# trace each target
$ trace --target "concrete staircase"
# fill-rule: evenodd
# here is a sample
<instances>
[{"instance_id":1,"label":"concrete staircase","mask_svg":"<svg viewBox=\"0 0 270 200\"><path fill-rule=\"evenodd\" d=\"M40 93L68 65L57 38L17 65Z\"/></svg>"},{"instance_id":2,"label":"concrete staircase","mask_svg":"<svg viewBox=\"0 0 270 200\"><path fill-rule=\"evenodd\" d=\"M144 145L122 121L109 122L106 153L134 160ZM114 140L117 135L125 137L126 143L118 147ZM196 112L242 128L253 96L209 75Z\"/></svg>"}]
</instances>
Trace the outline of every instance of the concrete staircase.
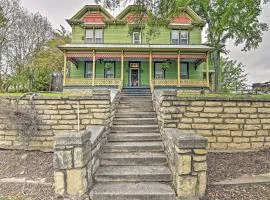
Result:
<instances>
[{"instance_id":1,"label":"concrete staircase","mask_svg":"<svg viewBox=\"0 0 270 200\"><path fill-rule=\"evenodd\" d=\"M112 129L112 133L108 137L108 142L104 148L104 152L101 156L101 166L95 175L96 184L90 194L91 200L175 200L175 193L171 187L172 175L167 165L167 161L160 135L156 115L153 109L151 94L149 89L137 89L132 88L123 90L121 98Z\"/></svg>"}]
</instances>

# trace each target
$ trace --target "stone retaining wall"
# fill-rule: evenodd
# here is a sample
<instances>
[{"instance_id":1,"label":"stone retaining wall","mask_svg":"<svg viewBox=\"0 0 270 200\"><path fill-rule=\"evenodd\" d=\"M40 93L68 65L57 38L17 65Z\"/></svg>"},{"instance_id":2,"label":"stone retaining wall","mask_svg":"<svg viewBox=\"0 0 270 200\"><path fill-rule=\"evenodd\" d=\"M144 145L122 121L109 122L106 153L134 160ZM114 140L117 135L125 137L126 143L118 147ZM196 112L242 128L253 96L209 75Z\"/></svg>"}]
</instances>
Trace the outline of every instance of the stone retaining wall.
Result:
<instances>
[{"instance_id":1,"label":"stone retaining wall","mask_svg":"<svg viewBox=\"0 0 270 200\"><path fill-rule=\"evenodd\" d=\"M100 165L99 156L106 141L107 136L108 132L104 126L92 126L91 128L85 131L69 131L58 134L54 137L54 171L55 189L55 193L57 197L65 197L77 199L86 199L81 197L86 195L94 184L93 177Z\"/></svg>"},{"instance_id":2,"label":"stone retaining wall","mask_svg":"<svg viewBox=\"0 0 270 200\"><path fill-rule=\"evenodd\" d=\"M161 128L177 128L181 130L193 130L198 134L205 136L208 140L208 148L216 150L233 150L270 148L270 100L242 99L216 98L209 98L205 97L195 98L186 98L177 96L177 91L155 91L154 98L155 105Z\"/></svg>"},{"instance_id":3,"label":"stone retaining wall","mask_svg":"<svg viewBox=\"0 0 270 200\"><path fill-rule=\"evenodd\" d=\"M78 130L78 102L79 104L79 125L80 130L84 130L93 125L103 125L108 129L109 129L113 119L116 107L119 101L119 92L115 95L113 100L111 100L110 91L104 91L93 91L93 96L87 96L77 97L73 96L67 97L35 97L32 101L34 108L37 113L39 122L39 131L26 142L22 138L18 130L14 124L18 122L12 122L14 125L10 125L9 116L1 115L0 118L0 148L13 149L20 149L20 148L32 150L42 150L51 151L53 146L53 136L60 132L74 130ZM16 98L11 97L9 98L1 98L0 103L3 104L15 107ZM29 108L29 98L24 98L18 101L19 108Z\"/></svg>"}]
</instances>

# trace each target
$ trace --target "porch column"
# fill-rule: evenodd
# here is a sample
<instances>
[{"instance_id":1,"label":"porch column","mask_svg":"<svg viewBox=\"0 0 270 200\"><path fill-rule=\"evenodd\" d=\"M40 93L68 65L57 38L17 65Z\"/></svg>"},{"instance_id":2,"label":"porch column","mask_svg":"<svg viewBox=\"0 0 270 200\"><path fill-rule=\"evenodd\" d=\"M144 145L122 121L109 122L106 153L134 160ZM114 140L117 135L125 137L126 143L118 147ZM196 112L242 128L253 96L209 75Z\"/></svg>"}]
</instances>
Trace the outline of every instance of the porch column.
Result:
<instances>
[{"instance_id":1,"label":"porch column","mask_svg":"<svg viewBox=\"0 0 270 200\"><path fill-rule=\"evenodd\" d=\"M149 62L149 76L150 86L152 83L152 51L150 51Z\"/></svg>"},{"instance_id":2,"label":"porch column","mask_svg":"<svg viewBox=\"0 0 270 200\"><path fill-rule=\"evenodd\" d=\"M93 68L92 72L93 70L92 79L92 86L95 86L95 81L96 67L96 59L95 50L93 50Z\"/></svg>"},{"instance_id":3,"label":"porch column","mask_svg":"<svg viewBox=\"0 0 270 200\"><path fill-rule=\"evenodd\" d=\"M123 85L124 77L124 52L122 49L121 58L121 82Z\"/></svg>"},{"instance_id":4,"label":"porch column","mask_svg":"<svg viewBox=\"0 0 270 200\"><path fill-rule=\"evenodd\" d=\"M206 65L206 77L207 87L210 87L209 78L209 56L210 56L209 52L207 52Z\"/></svg>"},{"instance_id":5,"label":"porch column","mask_svg":"<svg viewBox=\"0 0 270 200\"><path fill-rule=\"evenodd\" d=\"M177 67L178 65L177 69L178 83L178 87L182 86L181 85L181 76L180 78L181 72L180 74L181 70L181 66L180 61L181 63L181 59L180 55L181 57L181 53L179 50L178 55Z\"/></svg>"},{"instance_id":6,"label":"porch column","mask_svg":"<svg viewBox=\"0 0 270 200\"><path fill-rule=\"evenodd\" d=\"M63 86L67 85L66 84L66 74L67 60L66 51L64 51L64 66L63 79Z\"/></svg>"}]
</instances>

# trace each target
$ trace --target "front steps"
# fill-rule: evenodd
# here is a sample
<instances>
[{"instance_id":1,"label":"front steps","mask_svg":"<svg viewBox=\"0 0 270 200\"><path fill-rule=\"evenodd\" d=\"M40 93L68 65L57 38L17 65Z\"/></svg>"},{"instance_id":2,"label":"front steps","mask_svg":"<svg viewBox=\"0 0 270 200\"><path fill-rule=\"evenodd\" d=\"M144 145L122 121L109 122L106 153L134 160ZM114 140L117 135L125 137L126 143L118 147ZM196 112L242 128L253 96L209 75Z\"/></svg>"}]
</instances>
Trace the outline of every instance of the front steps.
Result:
<instances>
[{"instance_id":1,"label":"front steps","mask_svg":"<svg viewBox=\"0 0 270 200\"><path fill-rule=\"evenodd\" d=\"M175 193L171 187L172 175L167 165L167 160L159 131L158 123L155 112L153 108L150 90L145 88L141 89L130 89L123 89L119 106L118 106L111 133L108 137L108 142L104 148L104 152L100 158L100 167L95 175L96 184L90 194L91 200L175 200Z\"/></svg>"}]
</instances>

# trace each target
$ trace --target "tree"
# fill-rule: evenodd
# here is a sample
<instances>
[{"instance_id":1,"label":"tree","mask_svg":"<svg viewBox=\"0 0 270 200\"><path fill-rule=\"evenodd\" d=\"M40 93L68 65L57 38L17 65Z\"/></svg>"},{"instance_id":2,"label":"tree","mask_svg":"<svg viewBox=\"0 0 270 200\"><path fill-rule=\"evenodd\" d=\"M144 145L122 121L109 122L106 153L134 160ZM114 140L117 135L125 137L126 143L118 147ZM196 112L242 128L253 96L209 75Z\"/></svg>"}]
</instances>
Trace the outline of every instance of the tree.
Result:
<instances>
[{"instance_id":1,"label":"tree","mask_svg":"<svg viewBox=\"0 0 270 200\"><path fill-rule=\"evenodd\" d=\"M207 41L210 46L214 47L213 60L215 68L215 90L219 91L219 80L220 72L219 68L220 64L220 57L221 53L228 53L226 46L226 42L229 40L233 40L236 46L241 44L245 47L241 50L246 51L257 48L262 41L263 32L268 30L268 24L260 22L259 17L262 11L262 4L270 1L268 0L190 0L169 0L171 1L163 0L158 1L146 0L135 0L134 4L138 6L137 12L142 15L145 14L149 15L147 24L148 25L148 35L155 35L158 27L168 23L171 18L179 14L179 8L189 6L195 10L204 20L206 23ZM120 1L122 3L132 2L128 0L121 1L117 0L96 0L97 3L102 3L107 7L112 8L120 5Z\"/></svg>"},{"instance_id":2,"label":"tree","mask_svg":"<svg viewBox=\"0 0 270 200\"><path fill-rule=\"evenodd\" d=\"M61 72L64 64L64 56L62 52L56 46L66 44L71 42L71 35L68 31L67 32L63 26L60 26L60 29L56 30L53 31L52 37L46 44L42 49L36 56L33 63L33 70L34 78L33 89L37 91L43 90L45 88L49 86L51 79L51 74L54 72Z\"/></svg>"},{"instance_id":3,"label":"tree","mask_svg":"<svg viewBox=\"0 0 270 200\"><path fill-rule=\"evenodd\" d=\"M228 93L233 92L237 92L241 91L246 88L247 84L247 73L246 75L244 68L246 67L240 62L241 63L236 63L238 62L234 60L230 60L227 58L222 58L221 61L221 91L224 92Z\"/></svg>"}]
</instances>

